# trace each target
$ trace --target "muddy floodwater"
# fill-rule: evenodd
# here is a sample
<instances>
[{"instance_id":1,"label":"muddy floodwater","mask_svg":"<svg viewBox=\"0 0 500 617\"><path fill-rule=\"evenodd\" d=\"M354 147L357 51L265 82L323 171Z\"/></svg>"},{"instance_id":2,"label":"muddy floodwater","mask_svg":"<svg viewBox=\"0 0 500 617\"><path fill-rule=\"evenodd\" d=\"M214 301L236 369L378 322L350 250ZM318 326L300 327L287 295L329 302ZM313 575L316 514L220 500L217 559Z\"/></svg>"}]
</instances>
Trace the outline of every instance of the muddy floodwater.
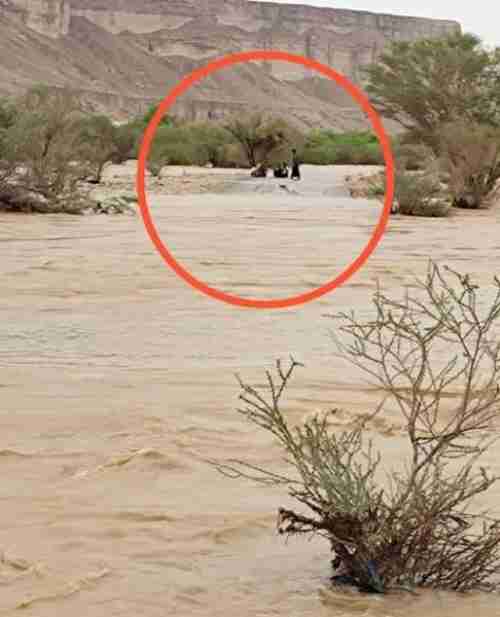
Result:
<instances>
[{"instance_id":1,"label":"muddy floodwater","mask_svg":"<svg viewBox=\"0 0 500 617\"><path fill-rule=\"evenodd\" d=\"M291 385L284 409L293 423L318 410L341 406L340 425L379 402L378 394L355 369L333 355L329 314L353 308L367 316L377 279L387 292L396 293L426 271L429 256L487 283L500 269L500 207L488 211L462 212L447 220L392 217L385 237L365 266L338 290L305 306L284 310L239 309L214 300L191 288L170 270L153 247L139 216L0 216L0 470L0 614L45 617L185 617L341 617L500 616L500 596L481 594L466 596L431 592L374 597L333 591L329 586L329 550L323 540L283 540L275 531L277 507L292 505L280 491L222 477L203 461L208 458L239 458L283 470L280 453L268 435L255 429L237 414L237 371L250 382L261 380L263 370L291 354L305 364ZM364 249L382 208L377 202L348 199L342 185L343 169L305 168L303 182L246 181L222 195L148 195L152 213L160 237L184 267L213 287L248 298L280 298L308 291L335 277ZM375 438L387 465L401 465L406 451L398 414L382 416ZM500 487L494 487L481 504L500 512ZM498 449L486 461L500 472Z\"/></svg>"}]
</instances>

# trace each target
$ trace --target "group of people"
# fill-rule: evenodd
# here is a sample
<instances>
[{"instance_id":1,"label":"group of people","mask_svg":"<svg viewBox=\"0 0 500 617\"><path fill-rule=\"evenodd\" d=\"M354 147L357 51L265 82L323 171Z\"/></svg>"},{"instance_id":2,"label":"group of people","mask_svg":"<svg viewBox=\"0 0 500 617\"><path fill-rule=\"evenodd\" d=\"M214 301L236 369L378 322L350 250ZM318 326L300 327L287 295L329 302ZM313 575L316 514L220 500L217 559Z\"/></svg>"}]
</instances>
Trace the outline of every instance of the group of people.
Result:
<instances>
[{"instance_id":1,"label":"group of people","mask_svg":"<svg viewBox=\"0 0 500 617\"><path fill-rule=\"evenodd\" d=\"M292 149L291 171L290 178L297 181L301 179L300 170L300 166L297 155L296 149ZM289 178L289 168L286 162L284 162L275 167L273 171L275 178ZM254 177L267 177L267 173L268 169L266 163L261 163L253 170L251 175Z\"/></svg>"},{"instance_id":2,"label":"group of people","mask_svg":"<svg viewBox=\"0 0 500 617\"><path fill-rule=\"evenodd\" d=\"M273 171L275 179L276 178L288 178L289 174L289 170L288 166L286 162L283 162L282 164L275 167Z\"/></svg>"}]
</instances>

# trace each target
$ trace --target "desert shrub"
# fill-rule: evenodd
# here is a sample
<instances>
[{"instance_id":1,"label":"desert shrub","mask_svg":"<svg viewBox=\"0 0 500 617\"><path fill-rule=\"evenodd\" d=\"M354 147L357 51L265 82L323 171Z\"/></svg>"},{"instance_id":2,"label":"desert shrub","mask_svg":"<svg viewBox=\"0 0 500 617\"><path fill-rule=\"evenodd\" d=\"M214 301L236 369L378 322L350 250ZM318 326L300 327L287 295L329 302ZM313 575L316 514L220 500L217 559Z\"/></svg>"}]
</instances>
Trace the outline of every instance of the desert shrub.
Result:
<instances>
[{"instance_id":1,"label":"desert shrub","mask_svg":"<svg viewBox=\"0 0 500 617\"><path fill-rule=\"evenodd\" d=\"M90 115L82 118L78 125L79 136L77 145L79 158L89 161L89 165L91 170L92 180L97 183L100 183L105 165L111 162L116 151L115 140L115 128L109 117L102 115Z\"/></svg>"},{"instance_id":2,"label":"desert shrub","mask_svg":"<svg viewBox=\"0 0 500 617\"><path fill-rule=\"evenodd\" d=\"M195 145L197 154L198 160L210 163L215 167L220 167L224 166L225 158L225 146L234 141L229 133L221 127L215 124L207 123L195 123L186 126L189 136L190 141Z\"/></svg>"},{"instance_id":3,"label":"desert shrub","mask_svg":"<svg viewBox=\"0 0 500 617\"><path fill-rule=\"evenodd\" d=\"M265 464L255 465L242 460L210 461L224 474L284 488L303 510L278 509L279 531L288 535L318 534L330 542L335 570L333 581L352 583L366 590L382 592L398 586L427 587L460 591L496 589L500 564L500 520L470 509L472 500L490 489L500 479L480 464L480 458L492 446L492 429L500 411L500 347L497 328L500 317L500 279L494 278L493 289L483 292L470 278L430 263L426 278L410 288L403 298L393 299L378 290L373 297L373 315L357 318L355 311L334 316L340 328L335 339L339 355L370 377L382 392L382 401L348 430L337 431L330 425L338 410L316 415L299 426L290 426L281 402L298 363L293 360L286 369L278 361L276 374L266 371L266 386L253 386L240 379L240 413L253 424L271 433L283 450L288 471L268 469ZM383 458L368 437L370 423L392 402L402 416L408 450L397 469L382 471Z\"/></svg>"},{"instance_id":4,"label":"desert shrub","mask_svg":"<svg viewBox=\"0 0 500 617\"><path fill-rule=\"evenodd\" d=\"M5 113L6 107L0 103L0 179L1 183L0 208L5 211L22 212L53 213L57 212L74 214L95 210L97 204L89 196L85 181L92 179L99 182L104 164L118 156L116 141L117 129L106 116L85 115L77 95L67 88L57 89L37 85L13 103L10 113Z\"/></svg>"},{"instance_id":5,"label":"desert shrub","mask_svg":"<svg viewBox=\"0 0 500 617\"><path fill-rule=\"evenodd\" d=\"M219 151L219 167L226 168L249 168L248 158L244 154L239 144L231 142L222 145Z\"/></svg>"},{"instance_id":6,"label":"desert shrub","mask_svg":"<svg viewBox=\"0 0 500 617\"><path fill-rule=\"evenodd\" d=\"M336 147L334 164L343 165L384 165L384 159L379 147L378 144L367 144L359 146L348 144L340 144Z\"/></svg>"},{"instance_id":7,"label":"desert shrub","mask_svg":"<svg viewBox=\"0 0 500 617\"><path fill-rule=\"evenodd\" d=\"M149 154L148 163L148 167L152 174L157 176L163 166L167 165L205 165L208 161L208 157L206 152L199 148L192 138L192 134L185 127L160 127L157 131Z\"/></svg>"},{"instance_id":8,"label":"desert shrub","mask_svg":"<svg viewBox=\"0 0 500 617\"><path fill-rule=\"evenodd\" d=\"M422 173L408 172L397 164L395 172L394 206L390 212L413 216L432 217L443 217L449 215L451 211L451 199L444 189L436 169L428 169ZM355 198L382 199L386 193L386 177L385 170L368 176L347 176L345 180L351 197Z\"/></svg>"},{"instance_id":9,"label":"desert shrub","mask_svg":"<svg viewBox=\"0 0 500 617\"><path fill-rule=\"evenodd\" d=\"M395 171L395 200L398 205L398 212L402 214L416 216L439 217L447 216L450 212L451 208L451 202L448 196L444 194L438 174L433 170L428 170L422 173L414 173L399 169Z\"/></svg>"},{"instance_id":10,"label":"desert shrub","mask_svg":"<svg viewBox=\"0 0 500 617\"><path fill-rule=\"evenodd\" d=\"M136 121L139 124L145 129L153 117L156 112L158 104L154 104L149 106L145 113L137 118ZM165 115L160 119L159 127L173 127L175 124L175 119L169 115Z\"/></svg>"},{"instance_id":11,"label":"desert shrub","mask_svg":"<svg viewBox=\"0 0 500 617\"><path fill-rule=\"evenodd\" d=\"M77 182L89 174L89 161L82 158L80 151L80 135L81 107L78 97L68 89L52 90L40 85L29 90L27 94L17 102L18 110L14 121L4 134L3 141L7 160L17 170L22 169L22 173L17 174L16 183L28 190L39 194L48 199L57 199L62 193L75 191Z\"/></svg>"},{"instance_id":12,"label":"desert shrub","mask_svg":"<svg viewBox=\"0 0 500 617\"><path fill-rule=\"evenodd\" d=\"M140 145L145 131L153 116L156 112L158 105L152 103L145 112L134 117L126 123L115 128L115 153L112 160L116 165L132 158L138 158ZM178 126L178 121L172 116L166 115L161 118L156 136L158 138L158 131L161 135L162 130ZM157 156L157 160L151 162L151 168L156 170L161 165L159 161L161 157Z\"/></svg>"},{"instance_id":13,"label":"desert shrub","mask_svg":"<svg viewBox=\"0 0 500 617\"><path fill-rule=\"evenodd\" d=\"M17 114L15 106L12 102L6 99L0 99L0 182L4 182L13 174L15 167L11 151L12 144L8 137L8 131L15 122L16 116Z\"/></svg>"},{"instance_id":14,"label":"desert shrub","mask_svg":"<svg viewBox=\"0 0 500 617\"><path fill-rule=\"evenodd\" d=\"M291 145L295 145L294 137L296 132L283 119L269 117L262 113L257 112L247 116L233 116L223 127L240 146L250 166L254 167L259 163L270 163L273 153L283 159L283 152L288 150Z\"/></svg>"},{"instance_id":15,"label":"desert shrub","mask_svg":"<svg viewBox=\"0 0 500 617\"><path fill-rule=\"evenodd\" d=\"M135 123L130 123L119 126L115 125L106 115L88 115L81 119L80 130L79 158L83 158L89 161L94 177L94 181L98 183L101 181L104 168L107 163L122 164L136 155L139 142L143 134L143 128Z\"/></svg>"},{"instance_id":16,"label":"desert shrub","mask_svg":"<svg viewBox=\"0 0 500 617\"><path fill-rule=\"evenodd\" d=\"M380 149L377 138L372 132L351 132L336 134L326 130L326 134L329 135L336 147L336 151L335 164L342 164L365 165L379 165L384 164L384 159Z\"/></svg>"},{"instance_id":17,"label":"desert shrub","mask_svg":"<svg viewBox=\"0 0 500 617\"><path fill-rule=\"evenodd\" d=\"M305 164L330 165L336 164L345 165L379 165L384 164L384 159L375 135L370 132L355 132L339 133L329 130L313 130L306 138L302 158Z\"/></svg>"},{"instance_id":18,"label":"desert shrub","mask_svg":"<svg viewBox=\"0 0 500 617\"><path fill-rule=\"evenodd\" d=\"M143 130L133 123L127 123L122 125L114 127L114 148L111 161L115 164L120 164L138 156L138 147L143 134Z\"/></svg>"},{"instance_id":19,"label":"desert shrub","mask_svg":"<svg viewBox=\"0 0 500 617\"><path fill-rule=\"evenodd\" d=\"M336 154L335 147L331 144L322 144L320 145L316 144L312 145L308 144L304 149L302 155L302 159L305 164L316 165L331 165L335 163L335 158Z\"/></svg>"},{"instance_id":20,"label":"desert shrub","mask_svg":"<svg viewBox=\"0 0 500 617\"><path fill-rule=\"evenodd\" d=\"M408 143L402 140L396 139L392 145L394 158L397 162L398 167L407 171L424 171L436 158L431 149L422 144Z\"/></svg>"},{"instance_id":21,"label":"desert shrub","mask_svg":"<svg viewBox=\"0 0 500 617\"><path fill-rule=\"evenodd\" d=\"M385 196L386 192L386 177L385 171L374 175L367 178L367 196L370 198L380 198Z\"/></svg>"},{"instance_id":22,"label":"desert shrub","mask_svg":"<svg viewBox=\"0 0 500 617\"><path fill-rule=\"evenodd\" d=\"M241 151L229 133L218 125L206 123L189 123L176 126L158 128L149 158L150 169L155 173L165 165L205 166L209 163L217 167L229 167L246 160ZM228 148L231 144L234 148Z\"/></svg>"},{"instance_id":23,"label":"desert shrub","mask_svg":"<svg viewBox=\"0 0 500 617\"><path fill-rule=\"evenodd\" d=\"M0 132L8 129L14 124L17 114L15 103L11 100L6 98L0 98Z\"/></svg>"},{"instance_id":24,"label":"desert shrub","mask_svg":"<svg viewBox=\"0 0 500 617\"><path fill-rule=\"evenodd\" d=\"M500 176L500 129L481 125L462 122L455 122L443 126L439 132L442 166L448 177L448 184L454 203L457 207L478 208L482 206L488 198L493 198Z\"/></svg>"},{"instance_id":25,"label":"desert shrub","mask_svg":"<svg viewBox=\"0 0 500 617\"><path fill-rule=\"evenodd\" d=\"M500 49L487 49L478 37L468 34L456 33L443 38L424 39L411 42L395 41L368 70L368 90L376 107L387 117L399 122L413 142L424 144L431 149L434 155L442 160L447 168L454 205L461 207L477 208L492 196L498 177L498 132L500 125L500 92L498 77L500 69Z\"/></svg>"}]
</instances>

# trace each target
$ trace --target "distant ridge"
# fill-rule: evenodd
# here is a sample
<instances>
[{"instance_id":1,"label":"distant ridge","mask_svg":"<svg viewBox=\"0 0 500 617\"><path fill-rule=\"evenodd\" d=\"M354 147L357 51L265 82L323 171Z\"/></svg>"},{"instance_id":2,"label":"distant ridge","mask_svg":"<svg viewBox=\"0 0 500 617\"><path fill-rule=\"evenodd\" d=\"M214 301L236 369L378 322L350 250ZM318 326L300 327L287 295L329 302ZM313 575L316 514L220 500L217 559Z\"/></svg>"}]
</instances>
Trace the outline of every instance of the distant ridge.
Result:
<instances>
[{"instance_id":1,"label":"distant ridge","mask_svg":"<svg viewBox=\"0 0 500 617\"><path fill-rule=\"evenodd\" d=\"M374 60L389 41L441 36L461 29L456 22L343 10L239 0L0 0L0 94L19 94L35 83L43 82L55 86L69 85L79 90L91 108L108 112L121 119L143 110L149 103L159 101L179 78L197 66L229 52L253 49L279 49L311 57L340 71L359 84L362 80L361 68ZM239 66L213 76L181 98L173 111L189 119L219 119L230 113L259 108L285 115L300 126L327 126L340 129L356 128L364 124L363 117L343 91L302 67L276 62Z\"/></svg>"}]
</instances>

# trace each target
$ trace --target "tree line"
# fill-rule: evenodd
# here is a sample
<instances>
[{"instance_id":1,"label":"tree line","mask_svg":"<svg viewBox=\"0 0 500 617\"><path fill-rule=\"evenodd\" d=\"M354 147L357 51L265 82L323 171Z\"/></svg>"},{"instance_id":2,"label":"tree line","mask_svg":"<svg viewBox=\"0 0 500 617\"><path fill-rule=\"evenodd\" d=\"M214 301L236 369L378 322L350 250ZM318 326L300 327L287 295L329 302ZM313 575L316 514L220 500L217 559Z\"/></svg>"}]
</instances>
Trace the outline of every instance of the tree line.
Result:
<instances>
[{"instance_id":1,"label":"tree line","mask_svg":"<svg viewBox=\"0 0 500 617\"><path fill-rule=\"evenodd\" d=\"M401 132L392 139L397 165L395 198L411 213L420 206L426 213L432 201L447 201L458 207L478 208L491 201L496 192L500 175L500 50L486 50L480 40L471 34L456 34L445 38L393 43L366 72L366 89L382 116L400 124ZM85 113L78 97L70 90L36 86L16 100L0 99L0 184L4 201L13 186L53 202L75 193L84 182L100 183L106 163L119 163L137 156L143 133L157 107L153 105L146 112L118 126L106 115ZM376 136L371 131L343 133L318 128L304 133L280 118L256 112L229 118L224 123L186 122L174 117L164 117L158 127L148 160L149 171L156 176L165 165L210 165L218 167L252 167L260 163L270 166L288 160L292 146L296 148L300 160L307 164L385 164Z\"/></svg>"},{"instance_id":2,"label":"tree line","mask_svg":"<svg viewBox=\"0 0 500 617\"><path fill-rule=\"evenodd\" d=\"M495 197L500 177L500 48L487 49L478 37L471 34L456 34L442 39L426 39L413 42L395 42L382 54L377 63L367 69L367 91L375 105L384 117L397 122L404 130L396 151L396 197L416 200L424 204L436 196L448 198L455 207L478 208L489 203ZM424 172L418 178L407 176L407 167L410 160Z\"/></svg>"},{"instance_id":3,"label":"tree line","mask_svg":"<svg viewBox=\"0 0 500 617\"><path fill-rule=\"evenodd\" d=\"M137 157L143 134L157 108L153 104L147 111L119 125L106 115L86 113L79 97L68 88L52 88L39 84L17 99L0 99L0 202L25 201L58 204L67 203L81 192L83 185L100 183L107 163L119 164ZM257 112L227 119L226 123L190 122L167 116L160 121L148 159L148 170L156 176L165 165L183 165L252 168L261 162L270 165L289 159L291 147L298 148L304 163L319 164L382 162L376 138L369 132L338 134L333 131L319 130L302 133L282 119Z\"/></svg>"}]
</instances>

